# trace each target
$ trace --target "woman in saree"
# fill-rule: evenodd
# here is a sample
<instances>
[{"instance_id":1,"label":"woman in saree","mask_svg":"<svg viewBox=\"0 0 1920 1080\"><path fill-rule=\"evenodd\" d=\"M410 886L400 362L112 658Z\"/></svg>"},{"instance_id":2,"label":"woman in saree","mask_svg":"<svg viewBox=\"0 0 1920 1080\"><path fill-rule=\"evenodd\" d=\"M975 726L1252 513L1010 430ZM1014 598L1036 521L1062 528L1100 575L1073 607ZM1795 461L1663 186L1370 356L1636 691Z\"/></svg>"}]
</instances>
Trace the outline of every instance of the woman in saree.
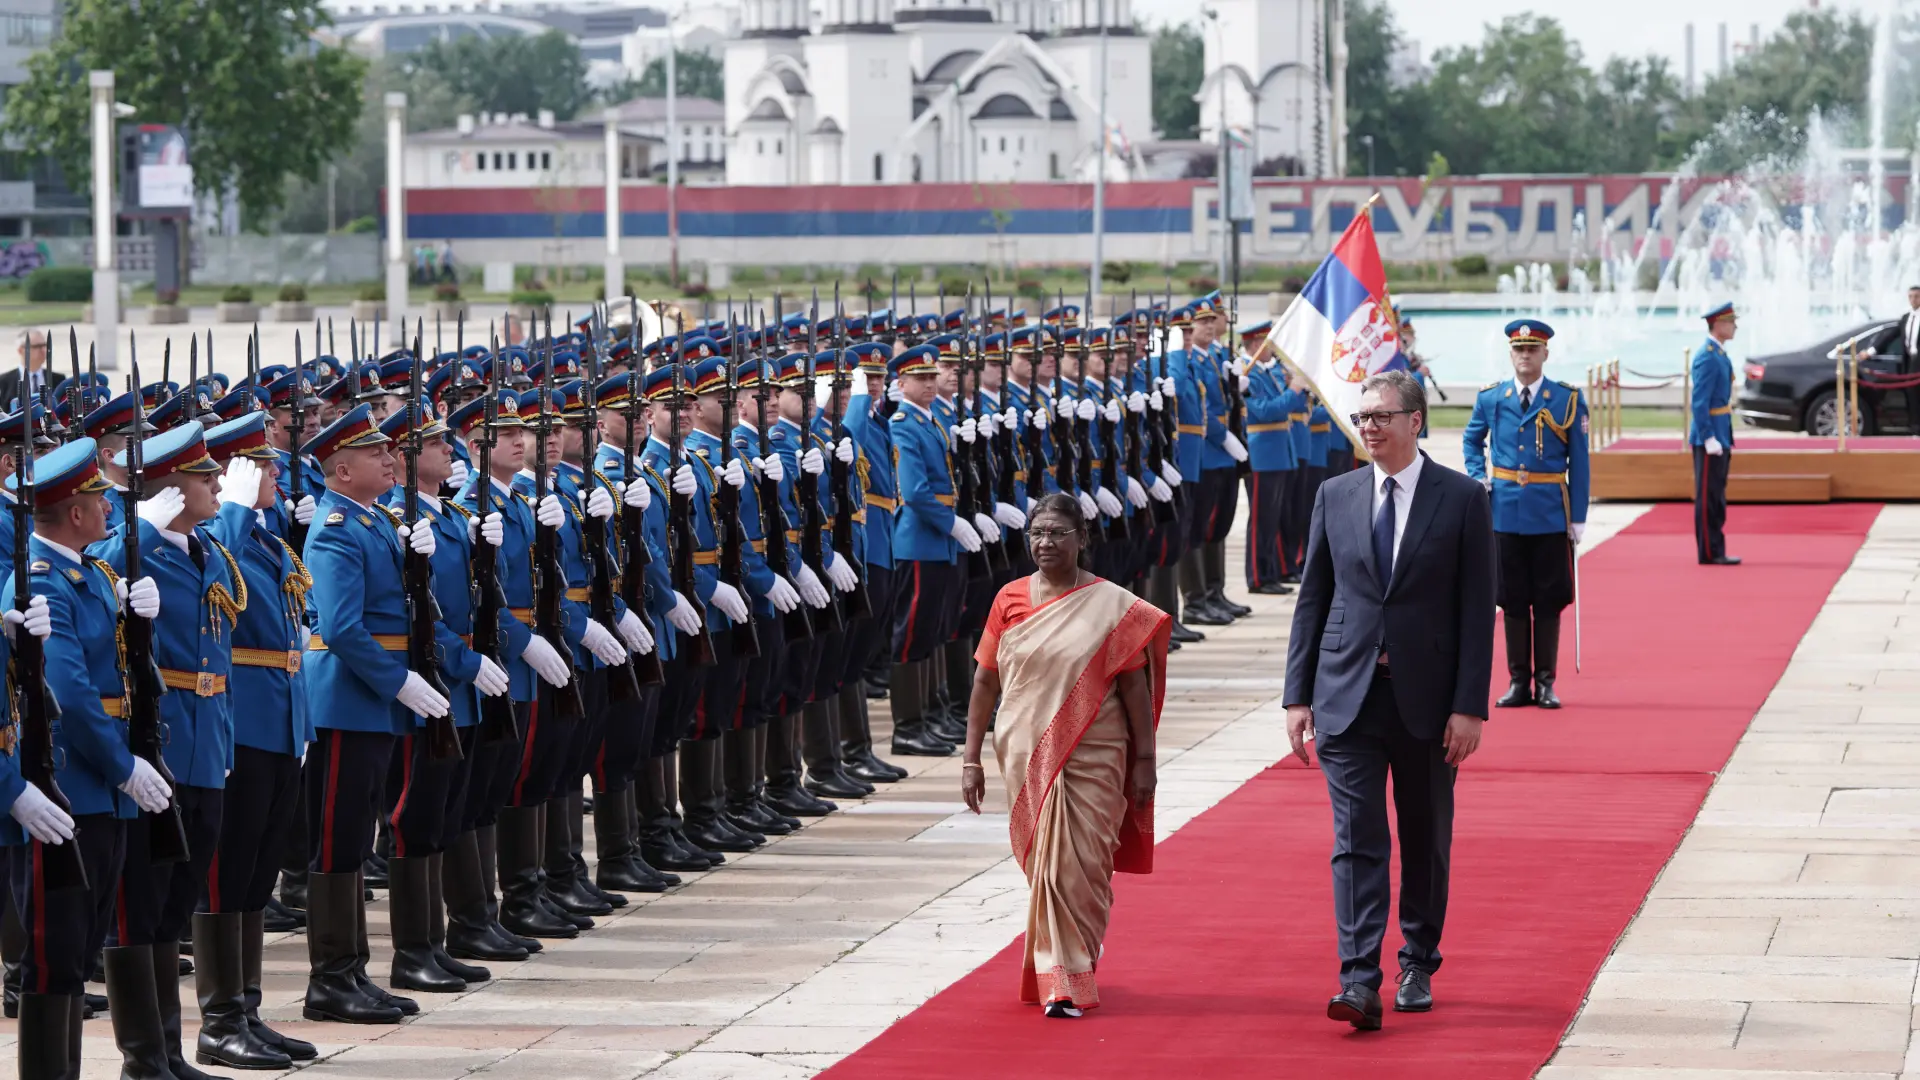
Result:
<instances>
[{"instance_id":1,"label":"woman in saree","mask_svg":"<svg viewBox=\"0 0 1920 1080\"><path fill-rule=\"evenodd\" d=\"M976 655L978 669L971 693L961 786L969 810L980 812L986 779L979 755L991 719L998 766L1007 788L1012 848L1031 887L1020 998L1043 1006L1046 1017L1076 1017L1099 1004L1095 973L1110 915L1113 872L1151 872L1156 729L1164 694L1170 615L1084 568L1088 526L1076 499L1055 493L1038 500L1030 513L1027 537L1038 572L1007 584L996 597Z\"/></svg>"}]
</instances>

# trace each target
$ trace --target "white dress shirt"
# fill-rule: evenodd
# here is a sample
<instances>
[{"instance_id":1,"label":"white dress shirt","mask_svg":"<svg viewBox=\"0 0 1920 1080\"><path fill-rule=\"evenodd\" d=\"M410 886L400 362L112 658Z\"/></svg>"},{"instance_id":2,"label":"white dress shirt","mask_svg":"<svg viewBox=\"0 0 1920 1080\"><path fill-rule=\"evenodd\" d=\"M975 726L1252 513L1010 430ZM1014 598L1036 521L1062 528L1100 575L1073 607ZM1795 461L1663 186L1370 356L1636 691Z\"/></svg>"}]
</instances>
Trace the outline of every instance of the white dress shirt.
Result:
<instances>
[{"instance_id":1,"label":"white dress shirt","mask_svg":"<svg viewBox=\"0 0 1920 1080\"><path fill-rule=\"evenodd\" d=\"M1529 407L1539 400L1539 391L1545 380L1543 374L1530 383L1521 383L1516 377L1515 384L1521 394L1526 395L1525 400Z\"/></svg>"},{"instance_id":2,"label":"white dress shirt","mask_svg":"<svg viewBox=\"0 0 1920 1080\"><path fill-rule=\"evenodd\" d=\"M1393 495L1395 512L1393 546L1393 562L1397 565L1399 550L1408 520L1413 495L1424 461L1424 455L1416 453L1411 464L1396 474L1391 474L1396 486ZM1377 520L1381 511L1385 482L1390 475L1376 462L1372 467L1373 481L1370 522Z\"/></svg>"}]
</instances>

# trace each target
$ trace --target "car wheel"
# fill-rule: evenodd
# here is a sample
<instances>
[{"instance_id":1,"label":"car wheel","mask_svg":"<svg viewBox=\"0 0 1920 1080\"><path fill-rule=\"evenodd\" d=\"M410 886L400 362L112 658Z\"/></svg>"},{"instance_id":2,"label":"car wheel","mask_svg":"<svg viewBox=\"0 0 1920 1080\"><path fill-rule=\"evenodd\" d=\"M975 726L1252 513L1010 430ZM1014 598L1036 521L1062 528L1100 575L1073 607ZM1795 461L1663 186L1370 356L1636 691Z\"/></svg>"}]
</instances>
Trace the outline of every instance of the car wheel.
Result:
<instances>
[{"instance_id":1,"label":"car wheel","mask_svg":"<svg viewBox=\"0 0 1920 1080\"><path fill-rule=\"evenodd\" d=\"M1836 392L1830 388L1821 391L1812 398L1805 411L1803 427L1809 435L1824 437L1835 437L1840 429L1840 404ZM1850 434L1855 436L1870 435L1873 428L1870 403L1863 400L1850 428Z\"/></svg>"}]
</instances>

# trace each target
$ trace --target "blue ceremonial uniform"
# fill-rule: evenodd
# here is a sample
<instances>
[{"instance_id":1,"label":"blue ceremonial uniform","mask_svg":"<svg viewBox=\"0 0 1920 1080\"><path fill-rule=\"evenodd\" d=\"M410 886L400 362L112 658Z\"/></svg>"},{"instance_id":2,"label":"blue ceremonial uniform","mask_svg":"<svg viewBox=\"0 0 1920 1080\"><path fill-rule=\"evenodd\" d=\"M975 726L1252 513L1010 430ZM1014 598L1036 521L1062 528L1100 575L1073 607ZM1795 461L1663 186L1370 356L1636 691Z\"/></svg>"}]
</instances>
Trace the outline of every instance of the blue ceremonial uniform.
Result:
<instances>
[{"instance_id":1,"label":"blue ceremonial uniform","mask_svg":"<svg viewBox=\"0 0 1920 1080\"><path fill-rule=\"evenodd\" d=\"M208 527L237 562L250 600L233 632L233 665L229 679L230 696L241 706L232 712L234 744L293 757L303 753L313 734L303 670L288 670L302 661L306 642L299 637L303 626L305 595L312 582L290 548L261 523L257 512L235 503L226 504ZM283 660L277 667L267 661L276 655Z\"/></svg>"},{"instance_id":2,"label":"blue ceremonial uniform","mask_svg":"<svg viewBox=\"0 0 1920 1080\"><path fill-rule=\"evenodd\" d=\"M562 462L549 470L550 483L565 512L563 521L556 529L557 549L565 580L564 584L566 592L561 601L561 636L573 649L573 661L576 667L587 670L600 666L582 644L589 616L583 597L588 583L588 572L583 553L584 535L581 525L584 515L584 499L579 486L581 474L578 468ZM524 472L516 476L514 488L532 508L538 504L531 476Z\"/></svg>"},{"instance_id":3,"label":"blue ceremonial uniform","mask_svg":"<svg viewBox=\"0 0 1920 1080\"><path fill-rule=\"evenodd\" d=\"M684 463L690 465L696 482L696 492L689 498L695 555L694 577L695 599L704 605L710 601L717 583L717 533L714 525L712 495L718 479L703 457L686 452L683 442ZM669 493L672 469L670 445L651 437L642 456L643 466L666 482ZM715 612L710 614L715 628L730 625L721 614Z\"/></svg>"},{"instance_id":4,"label":"blue ceremonial uniform","mask_svg":"<svg viewBox=\"0 0 1920 1080\"><path fill-rule=\"evenodd\" d=\"M891 568L894 562L893 537L898 501L890 426L874 415L872 403L866 396L856 394L850 398L845 424L858 449L866 516L863 526L865 559L869 567Z\"/></svg>"},{"instance_id":5,"label":"blue ceremonial uniform","mask_svg":"<svg viewBox=\"0 0 1920 1080\"><path fill-rule=\"evenodd\" d=\"M521 655L531 637L532 578L531 553L535 524L532 509L525 497L497 481L486 481L476 470L456 499L461 507L479 517L490 511L502 514L503 542L497 552L497 577L507 607L500 614L501 649L509 679L511 700L523 703L535 700L537 677ZM484 513L480 507L480 483L492 482Z\"/></svg>"},{"instance_id":6,"label":"blue ceremonial uniform","mask_svg":"<svg viewBox=\"0 0 1920 1080\"><path fill-rule=\"evenodd\" d=\"M1247 580L1250 590L1284 591L1281 580L1294 572L1289 508L1302 463L1295 450L1292 411L1295 394L1286 387L1286 371L1275 362L1255 364L1249 372L1249 390L1245 396L1247 443L1251 471L1246 480L1250 513L1246 557Z\"/></svg>"},{"instance_id":7,"label":"blue ceremonial uniform","mask_svg":"<svg viewBox=\"0 0 1920 1080\"><path fill-rule=\"evenodd\" d=\"M897 458L897 479L900 486L901 506L895 523L894 548L896 560L954 562L959 548L951 534L955 515L955 491L951 472L947 431L925 410L904 402L889 420Z\"/></svg>"},{"instance_id":8,"label":"blue ceremonial uniform","mask_svg":"<svg viewBox=\"0 0 1920 1080\"><path fill-rule=\"evenodd\" d=\"M642 515L642 534L651 556L644 569L646 610L655 638L655 644L662 662L673 660L677 641L666 621L667 614L675 607L667 542L667 482L663 476L643 464L636 470L638 476L629 475L623 449L603 441L596 454L596 470L609 479L622 483L646 482L651 488L651 500ZM622 507L622 514L637 512L629 507Z\"/></svg>"},{"instance_id":9,"label":"blue ceremonial uniform","mask_svg":"<svg viewBox=\"0 0 1920 1080\"><path fill-rule=\"evenodd\" d=\"M765 532L758 487L748 469L748 482L738 489L738 517L746 543L741 551L741 575L756 619L772 619L776 612L768 596L772 589L775 576L769 565L767 554L772 545L785 543L785 536L770 537ZM747 469L747 462L758 455L758 430L746 424L737 424L731 434L732 454Z\"/></svg>"},{"instance_id":10,"label":"blue ceremonial uniform","mask_svg":"<svg viewBox=\"0 0 1920 1080\"><path fill-rule=\"evenodd\" d=\"M1692 446L1702 446L1710 435L1729 451L1733 447L1732 402L1734 387L1733 364L1723 345L1716 338L1708 337L1694 353L1690 363L1691 381L1689 441Z\"/></svg>"},{"instance_id":11,"label":"blue ceremonial uniform","mask_svg":"<svg viewBox=\"0 0 1920 1080\"><path fill-rule=\"evenodd\" d=\"M381 507L363 507L348 498L329 492L319 498L315 526L309 533L305 561L316 583L312 596L314 637L306 655L313 718L317 728L393 734L411 733L415 716L394 700L406 680L404 579L403 568L404 546L392 517ZM505 578L510 560L502 559L502 574Z\"/></svg>"},{"instance_id":12,"label":"blue ceremonial uniform","mask_svg":"<svg viewBox=\"0 0 1920 1080\"><path fill-rule=\"evenodd\" d=\"M1201 464L1202 470L1233 469L1237 464L1224 448L1228 433L1228 400L1221 381L1223 366L1228 360L1226 349L1216 341L1203 352L1188 349L1189 361L1193 366L1203 392L1206 411L1205 447Z\"/></svg>"},{"instance_id":13,"label":"blue ceremonial uniform","mask_svg":"<svg viewBox=\"0 0 1920 1080\"><path fill-rule=\"evenodd\" d=\"M455 502L441 502L436 509L433 498L424 495L419 501L419 513L435 532L435 551L429 560L433 595L441 613L435 628L435 646L439 671L450 692L449 699L456 727L465 728L478 722L479 694L472 683L480 668L480 656L470 645L475 610L471 570L474 540L469 537L470 512ZM391 512L402 512L404 505L404 488L396 487L384 500ZM425 727L425 720L415 716L417 727Z\"/></svg>"},{"instance_id":14,"label":"blue ceremonial uniform","mask_svg":"<svg viewBox=\"0 0 1920 1080\"><path fill-rule=\"evenodd\" d=\"M1577 388L1542 378L1525 413L1521 409L1522 389L1513 379L1487 387L1479 393L1463 438L1467 474L1490 485L1495 533L1532 534L1565 533L1570 524L1585 522L1589 495L1586 406Z\"/></svg>"},{"instance_id":15,"label":"blue ceremonial uniform","mask_svg":"<svg viewBox=\"0 0 1920 1080\"><path fill-rule=\"evenodd\" d=\"M1740 560L1727 556L1725 535L1726 495L1733 446L1732 399L1735 389L1733 364L1722 342L1710 334L1693 355L1690 366L1689 437L1694 467L1694 528L1697 560L1703 564L1735 564ZM1721 320L1735 320L1733 305L1727 302L1705 313L1709 331ZM1710 438L1718 442L1718 453L1709 454L1706 444Z\"/></svg>"}]
</instances>

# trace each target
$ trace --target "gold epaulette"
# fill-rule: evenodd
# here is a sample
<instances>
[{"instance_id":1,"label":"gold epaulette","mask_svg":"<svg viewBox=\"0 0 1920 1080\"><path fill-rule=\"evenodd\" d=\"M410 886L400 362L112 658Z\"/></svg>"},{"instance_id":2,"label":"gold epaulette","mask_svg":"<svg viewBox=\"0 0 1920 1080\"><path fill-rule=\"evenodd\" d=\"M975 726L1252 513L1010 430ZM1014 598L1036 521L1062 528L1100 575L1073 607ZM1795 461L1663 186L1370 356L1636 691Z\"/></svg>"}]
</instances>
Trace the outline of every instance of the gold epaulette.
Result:
<instances>
[{"instance_id":1,"label":"gold epaulette","mask_svg":"<svg viewBox=\"0 0 1920 1080\"><path fill-rule=\"evenodd\" d=\"M234 558L223 545L209 536L208 540L226 562L238 592L237 598L222 584L216 583L209 588L206 599L210 607L225 617L229 626L236 626L239 615L245 610L248 600L248 592L244 577ZM212 628L216 642L220 640L221 631L217 620Z\"/></svg>"}]
</instances>

